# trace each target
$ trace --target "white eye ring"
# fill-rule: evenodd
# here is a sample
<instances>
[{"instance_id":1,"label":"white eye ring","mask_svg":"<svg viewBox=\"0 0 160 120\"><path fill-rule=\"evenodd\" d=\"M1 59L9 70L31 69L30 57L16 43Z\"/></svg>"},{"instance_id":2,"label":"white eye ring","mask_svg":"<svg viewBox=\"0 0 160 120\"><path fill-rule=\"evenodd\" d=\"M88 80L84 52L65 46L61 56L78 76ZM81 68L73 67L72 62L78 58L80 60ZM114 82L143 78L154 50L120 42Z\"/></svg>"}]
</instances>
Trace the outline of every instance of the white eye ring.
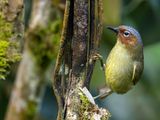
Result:
<instances>
[{"instance_id":1,"label":"white eye ring","mask_svg":"<svg viewBox=\"0 0 160 120\"><path fill-rule=\"evenodd\" d=\"M123 35L125 36L123 37L129 37L130 33L129 31L124 31Z\"/></svg>"}]
</instances>

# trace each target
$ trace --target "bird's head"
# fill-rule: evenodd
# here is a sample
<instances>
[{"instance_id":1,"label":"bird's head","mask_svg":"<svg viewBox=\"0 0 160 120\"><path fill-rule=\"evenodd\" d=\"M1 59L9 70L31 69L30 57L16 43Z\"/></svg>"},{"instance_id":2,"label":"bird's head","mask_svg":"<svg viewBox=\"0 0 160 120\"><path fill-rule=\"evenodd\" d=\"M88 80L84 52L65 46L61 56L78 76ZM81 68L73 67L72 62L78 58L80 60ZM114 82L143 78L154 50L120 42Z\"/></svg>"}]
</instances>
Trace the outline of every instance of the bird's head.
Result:
<instances>
[{"instance_id":1,"label":"bird's head","mask_svg":"<svg viewBox=\"0 0 160 120\"><path fill-rule=\"evenodd\" d=\"M121 43L126 45L127 46L135 47L136 46L140 46L138 45L143 46L143 44L141 38L141 37L138 31L132 27L124 25L122 25L118 27L113 28L115 27L106 27L109 29L113 31L117 34L117 40L121 42Z\"/></svg>"}]
</instances>

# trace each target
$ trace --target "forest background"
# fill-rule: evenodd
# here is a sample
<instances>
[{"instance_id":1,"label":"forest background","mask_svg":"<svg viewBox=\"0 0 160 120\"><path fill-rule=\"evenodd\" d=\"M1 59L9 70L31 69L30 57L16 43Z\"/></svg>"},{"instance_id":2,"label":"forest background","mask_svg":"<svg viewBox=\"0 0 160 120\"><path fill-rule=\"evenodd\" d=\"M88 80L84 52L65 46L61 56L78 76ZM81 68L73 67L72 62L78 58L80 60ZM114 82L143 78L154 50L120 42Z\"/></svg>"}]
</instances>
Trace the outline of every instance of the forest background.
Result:
<instances>
[{"instance_id":1,"label":"forest background","mask_svg":"<svg viewBox=\"0 0 160 120\"><path fill-rule=\"evenodd\" d=\"M133 26L140 32L144 45L144 71L142 77L140 81L131 91L124 95L113 94L105 99L96 101L99 105L109 110L112 116L110 119L113 120L159 120L160 106L160 93L159 95L160 87L160 34L160 0L103 0L104 13L103 20L103 33L102 38L100 44L100 52L102 55L104 60L106 59L109 52L115 43L115 35L111 32L106 29L107 25L113 26L117 26L123 24ZM25 40L21 39L19 45L21 48L16 55L15 61L10 62L20 61L11 65L8 69L9 72L5 73L5 80L0 80L0 120L4 120L6 114L9 112L8 107L15 80L19 78L21 73L26 77L40 79L40 83L39 91L44 91L37 97L44 96L43 97L37 116L36 120L53 120L56 118L57 106L56 99L55 99L51 83L52 74L54 67L56 57L59 47L60 33L61 33L63 17L65 2L64 0L53 0L48 2L44 8L42 4L42 10L47 15L42 17L39 15L38 17L38 11L34 11L35 7L32 0L24 0L25 7L24 8L24 15L22 12L22 16L24 16L24 27L20 28L25 30L25 35L20 29L20 33L24 36ZM91 85L91 90L93 95L97 95L96 90L105 83L105 77L103 71L99 68L101 67L97 61L92 78ZM4 29L2 27L4 24L0 17L0 32L1 30L0 37L1 39L2 33ZM18 70L18 68L23 61L28 65L22 66L22 68ZM22 58L18 58L20 57L18 53L23 53ZM29 115L33 111L32 106ZM39 75L37 76L32 73L36 73ZM51 9L49 13L47 9ZM33 18L37 15L37 19ZM31 55L27 56L31 51ZM31 41L34 39L36 41ZM2 45L0 42L0 46ZM4 76L0 76L2 78Z\"/></svg>"}]
</instances>

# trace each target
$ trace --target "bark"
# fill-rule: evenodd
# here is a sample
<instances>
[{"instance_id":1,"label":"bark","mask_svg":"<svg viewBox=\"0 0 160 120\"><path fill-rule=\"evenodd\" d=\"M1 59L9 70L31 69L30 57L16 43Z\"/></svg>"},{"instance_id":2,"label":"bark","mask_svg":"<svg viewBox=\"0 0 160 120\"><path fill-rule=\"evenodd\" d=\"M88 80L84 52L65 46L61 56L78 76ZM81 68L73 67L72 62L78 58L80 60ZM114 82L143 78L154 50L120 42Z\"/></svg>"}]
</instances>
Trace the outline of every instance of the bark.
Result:
<instances>
[{"instance_id":1,"label":"bark","mask_svg":"<svg viewBox=\"0 0 160 120\"><path fill-rule=\"evenodd\" d=\"M90 119L97 120L104 119L108 119L109 115L108 111L104 109L98 107L94 102L93 98L86 88L89 88L89 84L91 79L91 77L95 62L92 57L97 51L99 44L99 40L101 39L102 27L102 0L66 0L66 4L64 16L63 27L61 38L61 42L59 52L56 63L53 79L53 87L57 100L59 109L58 113L57 120L81 120L85 119L89 120ZM96 14L98 20L96 22Z\"/></svg>"},{"instance_id":2,"label":"bark","mask_svg":"<svg viewBox=\"0 0 160 120\"><path fill-rule=\"evenodd\" d=\"M36 116L39 109L42 98L46 85L47 82L45 76L47 69L51 62L54 57L53 52L54 52L56 48L54 46L53 41L55 33L49 29L55 18L55 15L53 18L52 13L52 7L53 7L50 0L34 0L32 4L33 5L31 18L29 26L25 34L25 45L21 63L20 64L17 76L10 100L7 113L6 118L5 120L31 120L35 119Z\"/></svg>"}]
</instances>

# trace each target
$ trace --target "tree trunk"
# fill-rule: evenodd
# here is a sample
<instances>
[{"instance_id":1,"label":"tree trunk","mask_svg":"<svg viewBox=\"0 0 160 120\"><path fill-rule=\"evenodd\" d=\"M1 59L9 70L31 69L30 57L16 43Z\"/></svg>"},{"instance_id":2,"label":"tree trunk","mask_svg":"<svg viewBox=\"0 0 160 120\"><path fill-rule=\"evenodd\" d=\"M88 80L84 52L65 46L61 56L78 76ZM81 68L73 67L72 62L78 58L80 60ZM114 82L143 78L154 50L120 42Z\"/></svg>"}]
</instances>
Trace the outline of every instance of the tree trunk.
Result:
<instances>
[{"instance_id":1,"label":"tree trunk","mask_svg":"<svg viewBox=\"0 0 160 120\"><path fill-rule=\"evenodd\" d=\"M92 120L108 119L109 115L108 111L104 109L99 108L94 102L93 98L86 88L89 88L89 84L91 79L91 77L95 62L92 57L97 51L99 44L99 40L101 39L102 27L102 0L66 0L66 4L64 17L60 48L56 63L53 79L53 87L57 100L59 109L58 113L57 120L75 120L94 119Z\"/></svg>"}]
</instances>

